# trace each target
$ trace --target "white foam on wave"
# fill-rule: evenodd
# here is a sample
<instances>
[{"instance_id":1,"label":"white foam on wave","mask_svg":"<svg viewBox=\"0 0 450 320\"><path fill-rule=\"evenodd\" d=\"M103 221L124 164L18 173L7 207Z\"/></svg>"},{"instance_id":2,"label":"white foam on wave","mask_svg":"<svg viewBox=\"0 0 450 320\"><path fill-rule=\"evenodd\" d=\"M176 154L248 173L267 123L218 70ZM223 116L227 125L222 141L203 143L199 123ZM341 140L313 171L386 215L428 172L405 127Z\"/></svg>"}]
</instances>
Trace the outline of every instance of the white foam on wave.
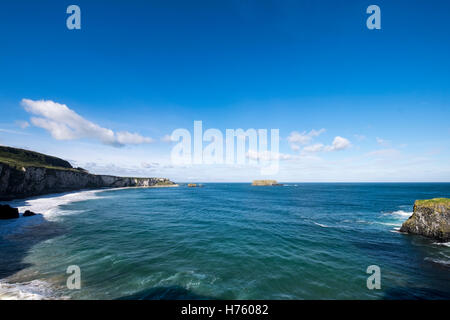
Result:
<instances>
[{"instance_id":1,"label":"white foam on wave","mask_svg":"<svg viewBox=\"0 0 450 320\"><path fill-rule=\"evenodd\" d=\"M323 224L318 223L313 221L314 224L319 226L323 228L330 228L330 226Z\"/></svg>"},{"instance_id":2,"label":"white foam on wave","mask_svg":"<svg viewBox=\"0 0 450 320\"><path fill-rule=\"evenodd\" d=\"M14 234L26 233L27 227L40 224L46 221L53 221L64 215L81 213L83 210L62 210L60 206L76 202L102 198L99 194L104 191L113 190L111 189L102 189L98 190L89 190L70 193L48 195L37 198L24 199L11 201L8 204L19 209L22 214L26 210L30 210L41 215L26 217L21 216L17 219L7 220L0 221L0 238ZM61 299L61 297L55 297L50 284L44 281L36 280L25 282L10 283L5 279L0 279L0 300L30 300L53 299Z\"/></svg>"},{"instance_id":3,"label":"white foam on wave","mask_svg":"<svg viewBox=\"0 0 450 320\"><path fill-rule=\"evenodd\" d=\"M63 194L58 194L22 200L15 200L8 203L13 207L17 207L21 213L26 210L30 210L36 213L40 213L48 220L55 220L58 216L83 212L79 210L61 210L60 206L76 202L100 198L97 194L102 191L111 190L109 189L100 190L90 190L71 193Z\"/></svg>"},{"instance_id":4,"label":"white foam on wave","mask_svg":"<svg viewBox=\"0 0 450 320\"><path fill-rule=\"evenodd\" d=\"M436 245L450 247L450 242L435 242L432 244Z\"/></svg>"},{"instance_id":5,"label":"white foam on wave","mask_svg":"<svg viewBox=\"0 0 450 320\"><path fill-rule=\"evenodd\" d=\"M450 267L450 260L437 259L435 258L426 257L424 260L426 261L430 261L430 262L445 266L446 267Z\"/></svg>"},{"instance_id":6,"label":"white foam on wave","mask_svg":"<svg viewBox=\"0 0 450 320\"><path fill-rule=\"evenodd\" d=\"M402 210L396 210L398 211L394 211L389 214L400 216L403 217L410 217L413 213L414 212L410 212Z\"/></svg>"},{"instance_id":7,"label":"white foam on wave","mask_svg":"<svg viewBox=\"0 0 450 320\"><path fill-rule=\"evenodd\" d=\"M0 300L35 300L52 299L56 299L56 298L50 285L46 282L39 280L35 280L27 282L11 284L0 280Z\"/></svg>"},{"instance_id":8,"label":"white foam on wave","mask_svg":"<svg viewBox=\"0 0 450 320\"><path fill-rule=\"evenodd\" d=\"M407 232L404 232L400 231L400 227L396 227L391 230L389 231L393 233L407 234Z\"/></svg>"}]
</instances>

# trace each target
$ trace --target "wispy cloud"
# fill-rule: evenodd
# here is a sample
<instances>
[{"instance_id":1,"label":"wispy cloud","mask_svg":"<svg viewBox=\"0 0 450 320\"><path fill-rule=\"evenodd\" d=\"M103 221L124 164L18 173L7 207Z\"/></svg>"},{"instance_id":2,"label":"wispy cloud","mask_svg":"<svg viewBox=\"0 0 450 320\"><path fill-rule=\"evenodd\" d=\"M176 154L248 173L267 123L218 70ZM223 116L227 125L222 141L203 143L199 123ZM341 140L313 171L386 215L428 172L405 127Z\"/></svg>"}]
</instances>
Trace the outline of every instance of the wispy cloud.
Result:
<instances>
[{"instance_id":1,"label":"wispy cloud","mask_svg":"<svg viewBox=\"0 0 450 320\"><path fill-rule=\"evenodd\" d=\"M307 132L305 131L301 133L297 131L295 131L291 132L287 139L289 143L292 150L296 151L300 149L300 145L305 145L310 143L313 139L313 138L318 136L324 132L327 131L323 128L319 130L312 129L311 131Z\"/></svg>"},{"instance_id":2,"label":"wispy cloud","mask_svg":"<svg viewBox=\"0 0 450 320\"><path fill-rule=\"evenodd\" d=\"M303 150L304 152L313 153L319 152L323 150L325 146L323 144L319 143L320 144L316 144L304 147Z\"/></svg>"},{"instance_id":3,"label":"wispy cloud","mask_svg":"<svg viewBox=\"0 0 450 320\"><path fill-rule=\"evenodd\" d=\"M13 130L5 129L0 128L0 132L2 132L12 134L26 135L30 135L29 134L25 132L17 131Z\"/></svg>"},{"instance_id":4,"label":"wispy cloud","mask_svg":"<svg viewBox=\"0 0 450 320\"><path fill-rule=\"evenodd\" d=\"M369 152L365 154L366 156L371 157L395 157L399 155L400 155L400 151L396 149L392 148L388 148L390 149L381 149Z\"/></svg>"},{"instance_id":5,"label":"wispy cloud","mask_svg":"<svg viewBox=\"0 0 450 320\"><path fill-rule=\"evenodd\" d=\"M333 141L331 145L325 145L321 143L319 143L307 146L302 149L302 153L315 153L325 151L323 152L328 152L339 151L347 149L351 147L351 143L348 139L338 136L336 136Z\"/></svg>"},{"instance_id":6,"label":"wispy cloud","mask_svg":"<svg viewBox=\"0 0 450 320\"><path fill-rule=\"evenodd\" d=\"M35 101L28 99L23 99L21 103L27 112L37 116L31 118L31 123L36 126L47 130L56 140L72 140L76 139L89 138L97 140L104 144L118 147L126 145L135 144L152 143L153 139L141 135L137 133L131 133L127 131L115 132L110 129L104 128L86 119L79 115L64 104L57 103L50 100L43 100Z\"/></svg>"},{"instance_id":7,"label":"wispy cloud","mask_svg":"<svg viewBox=\"0 0 450 320\"><path fill-rule=\"evenodd\" d=\"M292 156L288 154L274 152L270 151L258 152L254 150L249 150L246 155L248 159L264 161L277 160L288 160L292 158Z\"/></svg>"},{"instance_id":8,"label":"wispy cloud","mask_svg":"<svg viewBox=\"0 0 450 320\"><path fill-rule=\"evenodd\" d=\"M157 162L142 162L141 165L142 168L156 168L160 167L160 164Z\"/></svg>"}]
</instances>

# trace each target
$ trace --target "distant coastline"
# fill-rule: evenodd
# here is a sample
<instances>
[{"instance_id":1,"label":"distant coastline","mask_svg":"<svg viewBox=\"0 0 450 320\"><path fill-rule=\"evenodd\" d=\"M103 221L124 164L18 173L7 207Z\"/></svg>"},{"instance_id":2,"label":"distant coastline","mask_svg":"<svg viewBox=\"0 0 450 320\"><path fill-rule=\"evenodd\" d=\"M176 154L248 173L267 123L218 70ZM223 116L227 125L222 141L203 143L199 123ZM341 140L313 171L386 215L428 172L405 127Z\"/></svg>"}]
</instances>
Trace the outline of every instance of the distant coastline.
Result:
<instances>
[{"instance_id":1,"label":"distant coastline","mask_svg":"<svg viewBox=\"0 0 450 320\"><path fill-rule=\"evenodd\" d=\"M82 168L75 168L68 162L62 159L27 150L0 146L0 201L7 201L15 199L57 193L90 189L116 188L133 187L174 187L179 186L167 178L150 177L148 178L128 177L120 177L108 175L95 175Z\"/></svg>"}]
</instances>

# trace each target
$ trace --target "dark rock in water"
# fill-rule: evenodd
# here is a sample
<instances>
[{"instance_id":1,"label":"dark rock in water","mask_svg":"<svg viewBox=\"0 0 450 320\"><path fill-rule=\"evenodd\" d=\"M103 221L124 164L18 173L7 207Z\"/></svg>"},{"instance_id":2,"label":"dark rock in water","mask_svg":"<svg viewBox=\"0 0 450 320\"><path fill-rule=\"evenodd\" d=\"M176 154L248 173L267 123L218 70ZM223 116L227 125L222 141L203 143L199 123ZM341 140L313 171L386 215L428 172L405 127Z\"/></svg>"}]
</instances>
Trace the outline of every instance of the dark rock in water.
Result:
<instances>
[{"instance_id":1,"label":"dark rock in water","mask_svg":"<svg viewBox=\"0 0 450 320\"><path fill-rule=\"evenodd\" d=\"M450 241L450 199L442 198L434 198L436 199L424 200L417 200L414 205L414 211L412 216L408 220L404 222L400 230L402 232L406 232L421 235L441 241Z\"/></svg>"},{"instance_id":2,"label":"dark rock in water","mask_svg":"<svg viewBox=\"0 0 450 320\"><path fill-rule=\"evenodd\" d=\"M27 210L23 213L23 217L27 217L36 215L37 214L29 210Z\"/></svg>"},{"instance_id":3,"label":"dark rock in water","mask_svg":"<svg viewBox=\"0 0 450 320\"><path fill-rule=\"evenodd\" d=\"M12 208L11 206L7 205L0 205L0 219L12 219L19 218L19 212L17 208Z\"/></svg>"}]
</instances>

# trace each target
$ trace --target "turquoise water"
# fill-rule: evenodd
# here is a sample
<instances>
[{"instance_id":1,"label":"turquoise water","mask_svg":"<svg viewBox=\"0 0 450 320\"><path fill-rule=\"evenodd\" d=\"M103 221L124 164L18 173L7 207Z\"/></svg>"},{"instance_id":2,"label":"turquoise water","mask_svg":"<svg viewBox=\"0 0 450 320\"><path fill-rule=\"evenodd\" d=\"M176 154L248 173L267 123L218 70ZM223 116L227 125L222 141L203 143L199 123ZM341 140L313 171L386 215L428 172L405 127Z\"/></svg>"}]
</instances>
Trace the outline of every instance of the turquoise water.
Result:
<instances>
[{"instance_id":1,"label":"turquoise water","mask_svg":"<svg viewBox=\"0 0 450 320\"><path fill-rule=\"evenodd\" d=\"M450 247L421 237L402 234L396 231L411 213L414 200L437 197L450 197L450 184L298 184L275 187L252 187L248 184L207 184L202 188L125 189L96 192L91 191L18 202L15 204L41 209L46 220L34 216L12 235L13 226L3 221L0 227L4 230L1 243L0 274L12 289L28 290L48 297L80 299L184 299L357 299L450 298ZM81 270L82 286L80 290L68 290L65 286L68 265L78 265ZM368 265L378 265L381 269L381 290L369 290L366 285Z\"/></svg>"}]
</instances>

